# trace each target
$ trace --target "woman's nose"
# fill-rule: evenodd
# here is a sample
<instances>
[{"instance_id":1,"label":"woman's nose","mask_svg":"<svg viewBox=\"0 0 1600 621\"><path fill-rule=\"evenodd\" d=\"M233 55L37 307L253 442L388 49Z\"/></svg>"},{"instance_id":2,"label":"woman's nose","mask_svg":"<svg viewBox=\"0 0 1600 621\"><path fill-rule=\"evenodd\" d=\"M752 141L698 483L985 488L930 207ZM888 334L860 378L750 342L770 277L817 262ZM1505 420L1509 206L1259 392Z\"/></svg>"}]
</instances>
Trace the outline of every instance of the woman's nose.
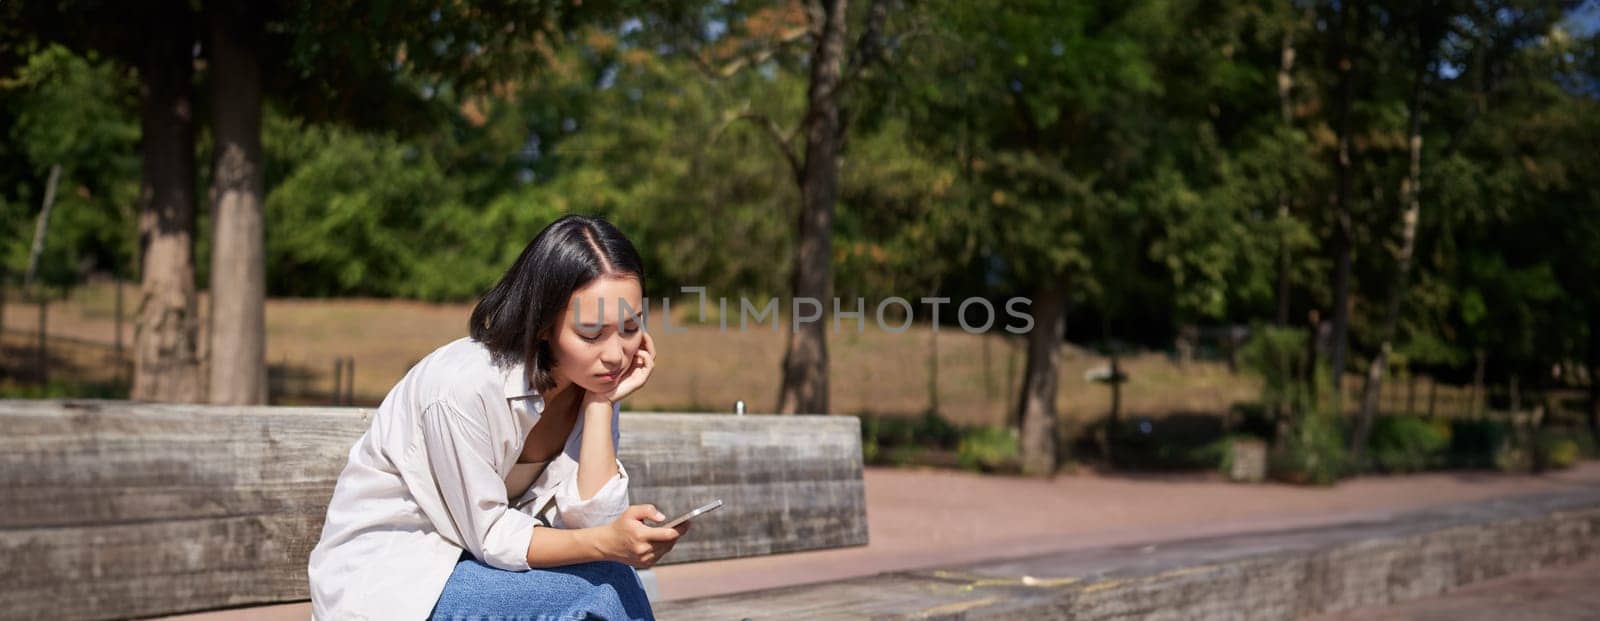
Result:
<instances>
[{"instance_id":1,"label":"woman's nose","mask_svg":"<svg viewBox=\"0 0 1600 621\"><path fill-rule=\"evenodd\" d=\"M620 337L615 336L607 341L607 345L602 353L601 358L603 364L609 369L619 369L625 361L626 356L625 345Z\"/></svg>"}]
</instances>

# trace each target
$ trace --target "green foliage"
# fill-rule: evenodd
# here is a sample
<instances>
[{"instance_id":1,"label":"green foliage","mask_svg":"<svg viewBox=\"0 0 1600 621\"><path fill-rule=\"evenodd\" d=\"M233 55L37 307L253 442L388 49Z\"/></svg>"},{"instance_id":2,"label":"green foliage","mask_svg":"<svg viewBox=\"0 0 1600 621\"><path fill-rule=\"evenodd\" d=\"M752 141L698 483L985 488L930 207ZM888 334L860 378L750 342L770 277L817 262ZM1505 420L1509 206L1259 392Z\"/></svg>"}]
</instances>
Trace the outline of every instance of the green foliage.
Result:
<instances>
[{"instance_id":1,"label":"green foliage","mask_svg":"<svg viewBox=\"0 0 1600 621\"><path fill-rule=\"evenodd\" d=\"M1544 429L1535 436L1535 462L1537 471L1554 470L1571 468L1581 459L1580 443L1565 430L1559 429Z\"/></svg>"},{"instance_id":2,"label":"green foliage","mask_svg":"<svg viewBox=\"0 0 1600 621\"><path fill-rule=\"evenodd\" d=\"M1500 420L1484 418L1480 419L1456 419L1451 421L1449 454L1451 464L1458 468L1492 468L1497 466L1496 457L1511 449L1513 442L1513 430L1509 423Z\"/></svg>"},{"instance_id":3,"label":"green foliage","mask_svg":"<svg viewBox=\"0 0 1600 621\"><path fill-rule=\"evenodd\" d=\"M1240 349L1238 357L1243 368L1262 379L1261 406L1268 411L1304 412L1315 407L1309 385L1305 380L1308 361L1307 334L1305 330L1258 324L1252 327L1250 337Z\"/></svg>"},{"instance_id":4,"label":"green foliage","mask_svg":"<svg viewBox=\"0 0 1600 621\"><path fill-rule=\"evenodd\" d=\"M962 435L957 448L957 459L960 466L965 469L983 472L1013 471L1017 468L1020 457L1020 449L1017 434L1014 429L988 426L978 426L966 430Z\"/></svg>"},{"instance_id":5,"label":"green foliage","mask_svg":"<svg viewBox=\"0 0 1600 621\"><path fill-rule=\"evenodd\" d=\"M0 114L11 118L0 160L19 167L0 172L0 180L7 184L0 197L0 272L21 273L26 265L51 166L61 165L62 172L39 267L39 282L60 287L80 282L91 269L131 275L137 234L136 220L139 167L137 148L139 134L133 78L127 69L93 54L79 55L57 45L34 48L10 75L0 74Z\"/></svg>"},{"instance_id":6,"label":"green foliage","mask_svg":"<svg viewBox=\"0 0 1600 621\"><path fill-rule=\"evenodd\" d=\"M1442 466L1446 463L1447 451L1451 445L1451 428L1446 421L1431 421L1415 416L1384 416L1376 419L1369 441L1369 453L1376 466L1384 472L1395 473L1417 472Z\"/></svg>"},{"instance_id":7,"label":"green foliage","mask_svg":"<svg viewBox=\"0 0 1600 621\"><path fill-rule=\"evenodd\" d=\"M1279 438L1269 457L1269 475L1275 478L1297 484L1330 485L1349 473L1345 429L1331 413L1314 410L1300 418L1287 437Z\"/></svg>"},{"instance_id":8,"label":"green foliage","mask_svg":"<svg viewBox=\"0 0 1600 621\"><path fill-rule=\"evenodd\" d=\"M1337 3L1028 0L1008 3L889 3L880 64L848 62L832 259L833 291L842 298L929 294L996 298L1058 284L1070 289L1073 315L1128 339L1163 347L1182 324L1258 322L1275 314L1279 271L1287 277L1290 321L1333 308L1327 251L1342 227L1323 206L1334 191ZM752 3L562 3L537 0L488 5L387 2L375 7L301 3L264 8L267 275L271 296L376 296L468 301L495 280L535 232L562 213L610 216L647 258L647 291L657 296L702 284L714 295L759 297L788 290L799 197L794 181L808 88L807 39L783 40L806 16L793 6ZM1407 120L1414 67L1435 67L1422 85L1422 222L1394 345L1410 370L1464 383L1482 351L1489 383L1544 377L1552 364L1584 358L1600 304L1600 214L1600 153L1599 38L1564 26L1561 2L1434 5L1424 12L1396 3L1364 3L1366 31L1349 33L1358 79L1353 86L1350 240L1356 245L1350 345L1357 358L1371 354L1395 277L1400 185L1410 169ZM65 168L41 275L49 285L71 285L91 269L134 275L139 177L137 78L125 56L89 51L101 34L121 41L131 29L82 3L6 3L0 55L0 277L20 273L51 164ZM1263 380L1260 408L1289 418L1279 463L1314 480L1338 475L1335 423L1319 416L1313 388L1332 384L1306 357L1306 332L1256 325L1240 359ZM1467 425L1449 433L1451 463L1481 467L1529 461L1502 430ZM940 419L877 422L867 446L956 448L961 436ZM1220 432L1175 444L1114 430L1125 456L1166 464L1214 462L1205 450ZM1401 427L1390 469L1420 468L1421 430ZM1288 101L1278 100L1284 42L1296 45ZM207 111L203 45L196 114L203 156ZM853 36L869 7L858 2L851 15Z\"/></svg>"},{"instance_id":9,"label":"green foliage","mask_svg":"<svg viewBox=\"0 0 1600 621\"><path fill-rule=\"evenodd\" d=\"M860 413L864 461L868 463L900 466L925 462L931 458L955 452L955 463L940 459L936 464L944 466L955 465L965 469L988 472L1013 471L1017 465L1019 446L1015 431L1000 427L979 426L957 427L932 410L915 417Z\"/></svg>"}]
</instances>

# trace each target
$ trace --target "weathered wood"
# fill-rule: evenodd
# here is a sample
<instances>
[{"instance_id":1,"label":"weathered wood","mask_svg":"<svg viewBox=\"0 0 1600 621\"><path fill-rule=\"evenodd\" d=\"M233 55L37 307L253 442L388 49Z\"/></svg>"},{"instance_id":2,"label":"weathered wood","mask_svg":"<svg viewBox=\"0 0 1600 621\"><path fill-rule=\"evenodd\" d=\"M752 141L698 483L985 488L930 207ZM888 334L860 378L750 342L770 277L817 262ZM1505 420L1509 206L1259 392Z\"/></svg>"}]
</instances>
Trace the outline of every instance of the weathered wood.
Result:
<instances>
[{"instance_id":1,"label":"weathered wood","mask_svg":"<svg viewBox=\"0 0 1600 621\"><path fill-rule=\"evenodd\" d=\"M365 431L371 411L352 408L235 407L91 401L0 401L0 564L0 591L6 594L0 617L102 618L147 615L308 598L305 563L320 534L327 502L352 445ZM866 544L866 528L858 421L850 417L793 417L623 413L620 457L632 477L631 498L672 514L720 497L727 506L695 521L695 531L675 548L669 563Z\"/></svg>"},{"instance_id":2,"label":"weathered wood","mask_svg":"<svg viewBox=\"0 0 1600 621\"><path fill-rule=\"evenodd\" d=\"M1288 619L1431 596L1478 580L1600 558L1600 491L1584 488L1566 492L1476 502L1325 526L1213 537L1153 545L1124 545L942 569L888 573L870 577L665 603L654 609L660 619L911 619L934 618L989 619Z\"/></svg>"}]
</instances>

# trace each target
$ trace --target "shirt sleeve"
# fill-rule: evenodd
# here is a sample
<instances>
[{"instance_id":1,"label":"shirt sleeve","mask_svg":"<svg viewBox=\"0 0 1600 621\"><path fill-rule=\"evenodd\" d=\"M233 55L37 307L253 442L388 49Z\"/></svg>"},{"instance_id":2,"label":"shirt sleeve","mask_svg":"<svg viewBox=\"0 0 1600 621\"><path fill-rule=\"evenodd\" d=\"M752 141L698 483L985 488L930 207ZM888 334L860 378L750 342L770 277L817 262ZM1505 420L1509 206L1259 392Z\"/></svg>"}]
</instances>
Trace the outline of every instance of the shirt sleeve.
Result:
<instances>
[{"instance_id":1,"label":"shirt sleeve","mask_svg":"<svg viewBox=\"0 0 1600 621\"><path fill-rule=\"evenodd\" d=\"M595 495L586 500L582 499L578 488L576 475L566 478L555 489L555 504L564 528L584 528L604 525L615 521L628 507L628 476L621 462L617 459L617 473L603 485ZM613 404L612 429L613 451L620 450L620 403Z\"/></svg>"},{"instance_id":2,"label":"shirt sleeve","mask_svg":"<svg viewBox=\"0 0 1600 621\"><path fill-rule=\"evenodd\" d=\"M448 401L442 400L427 407L422 414L422 430L428 461L455 532L459 534L461 544L477 559L496 568L513 571L528 570L527 551L537 521L531 516L508 508L504 481L500 478L494 464L491 436L481 422L471 420Z\"/></svg>"}]
</instances>

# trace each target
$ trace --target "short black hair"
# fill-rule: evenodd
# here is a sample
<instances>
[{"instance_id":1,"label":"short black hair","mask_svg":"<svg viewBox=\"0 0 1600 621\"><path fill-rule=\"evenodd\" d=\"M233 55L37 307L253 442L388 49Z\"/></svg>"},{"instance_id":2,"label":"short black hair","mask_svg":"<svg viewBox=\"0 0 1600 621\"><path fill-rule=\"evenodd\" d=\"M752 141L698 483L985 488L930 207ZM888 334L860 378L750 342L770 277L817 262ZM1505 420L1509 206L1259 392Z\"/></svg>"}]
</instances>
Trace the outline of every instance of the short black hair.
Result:
<instances>
[{"instance_id":1,"label":"short black hair","mask_svg":"<svg viewBox=\"0 0 1600 621\"><path fill-rule=\"evenodd\" d=\"M554 389L555 380L551 374L554 358L548 340L574 292L602 276L631 276L637 279L643 292L645 274L642 259L633 245L614 225L599 217L568 215L557 219L537 234L503 276L483 297L475 307L468 323L471 338L486 345L497 364L508 365L522 360L528 383L541 393Z\"/></svg>"}]
</instances>

